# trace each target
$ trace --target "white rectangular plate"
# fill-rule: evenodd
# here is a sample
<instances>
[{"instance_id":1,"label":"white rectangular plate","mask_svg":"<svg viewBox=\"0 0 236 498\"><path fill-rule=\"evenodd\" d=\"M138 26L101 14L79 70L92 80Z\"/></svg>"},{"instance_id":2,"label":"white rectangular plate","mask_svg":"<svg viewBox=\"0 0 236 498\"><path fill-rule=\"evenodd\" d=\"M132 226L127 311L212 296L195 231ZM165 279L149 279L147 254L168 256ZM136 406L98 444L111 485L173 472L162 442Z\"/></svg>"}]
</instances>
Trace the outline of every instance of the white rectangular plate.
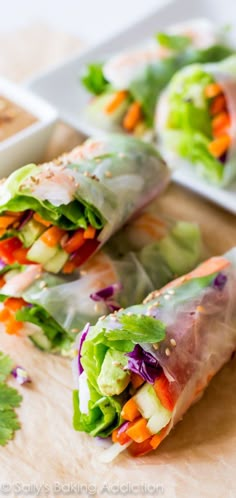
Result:
<instances>
[{"instance_id":1,"label":"white rectangular plate","mask_svg":"<svg viewBox=\"0 0 236 498\"><path fill-rule=\"evenodd\" d=\"M84 111L90 97L80 84L79 77L88 62L104 59L105 54L115 52L133 45L151 36L156 32L173 23L179 22L196 17L206 17L220 26L230 23L232 19L236 19L236 5L234 0L226 0L222 3L214 0L200 0L193 2L186 0L176 0L167 2L149 15L144 19L105 42L78 55L27 82L28 86L36 93L47 100L57 108L62 119L75 128L87 135L96 135L101 134L101 130L87 122ZM199 179L191 172L178 171L174 173L173 179L179 183L220 205L236 214L236 187L232 190L220 189L209 185ZM232 32L232 38L236 31L236 25Z\"/></svg>"}]
</instances>

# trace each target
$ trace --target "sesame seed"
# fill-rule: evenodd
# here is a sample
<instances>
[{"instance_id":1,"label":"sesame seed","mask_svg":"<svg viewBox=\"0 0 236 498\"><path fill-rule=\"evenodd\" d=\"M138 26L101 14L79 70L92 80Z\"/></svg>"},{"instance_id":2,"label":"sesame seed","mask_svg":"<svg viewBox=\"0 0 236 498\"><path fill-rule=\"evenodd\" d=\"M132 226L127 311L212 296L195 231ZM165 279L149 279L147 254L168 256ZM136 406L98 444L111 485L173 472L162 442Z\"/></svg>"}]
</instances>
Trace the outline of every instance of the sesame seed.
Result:
<instances>
[{"instance_id":1,"label":"sesame seed","mask_svg":"<svg viewBox=\"0 0 236 498\"><path fill-rule=\"evenodd\" d=\"M165 351L166 356L170 356L171 352L169 348L166 348Z\"/></svg>"},{"instance_id":2,"label":"sesame seed","mask_svg":"<svg viewBox=\"0 0 236 498\"><path fill-rule=\"evenodd\" d=\"M74 328L70 331L73 333L76 333L80 331L78 330L80 329Z\"/></svg>"},{"instance_id":3,"label":"sesame seed","mask_svg":"<svg viewBox=\"0 0 236 498\"><path fill-rule=\"evenodd\" d=\"M126 315L128 316L132 316L132 313L131 312L127 312Z\"/></svg>"},{"instance_id":4,"label":"sesame seed","mask_svg":"<svg viewBox=\"0 0 236 498\"><path fill-rule=\"evenodd\" d=\"M169 289L167 292L169 293L167 294L174 295L175 293L176 292L172 289Z\"/></svg>"},{"instance_id":5,"label":"sesame seed","mask_svg":"<svg viewBox=\"0 0 236 498\"><path fill-rule=\"evenodd\" d=\"M171 296L167 294L165 294L163 295L164 299L169 300Z\"/></svg>"},{"instance_id":6,"label":"sesame seed","mask_svg":"<svg viewBox=\"0 0 236 498\"><path fill-rule=\"evenodd\" d=\"M81 270L80 273L81 276L83 276L87 274L87 271L85 270Z\"/></svg>"},{"instance_id":7,"label":"sesame seed","mask_svg":"<svg viewBox=\"0 0 236 498\"><path fill-rule=\"evenodd\" d=\"M176 345L176 340L173 338L170 339L170 343L174 348Z\"/></svg>"},{"instance_id":8,"label":"sesame seed","mask_svg":"<svg viewBox=\"0 0 236 498\"><path fill-rule=\"evenodd\" d=\"M46 287L46 282L44 281L42 281L39 283L39 287L42 289Z\"/></svg>"},{"instance_id":9,"label":"sesame seed","mask_svg":"<svg viewBox=\"0 0 236 498\"><path fill-rule=\"evenodd\" d=\"M94 308L95 312L98 312L99 310L99 304L97 303L95 303Z\"/></svg>"},{"instance_id":10,"label":"sesame seed","mask_svg":"<svg viewBox=\"0 0 236 498\"><path fill-rule=\"evenodd\" d=\"M106 171L105 174L105 175L107 178L111 178L112 176L111 172L110 171Z\"/></svg>"},{"instance_id":11,"label":"sesame seed","mask_svg":"<svg viewBox=\"0 0 236 498\"><path fill-rule=\"evenodd\" d=\"M153 348L156 350L160 349L159 348L159 344L157 343L153 343Z\"/></svg>"},{"instance_id":12,"label":"sesame seed","mask_svg":"<svg viewBox=\"0 0 236 498\"><path fill-rule=\"evenodd\" d=\"M99 317L99 320L103 320L107 317L105 315L101 315L103 316Z\"/></svg>"}]
</instances>

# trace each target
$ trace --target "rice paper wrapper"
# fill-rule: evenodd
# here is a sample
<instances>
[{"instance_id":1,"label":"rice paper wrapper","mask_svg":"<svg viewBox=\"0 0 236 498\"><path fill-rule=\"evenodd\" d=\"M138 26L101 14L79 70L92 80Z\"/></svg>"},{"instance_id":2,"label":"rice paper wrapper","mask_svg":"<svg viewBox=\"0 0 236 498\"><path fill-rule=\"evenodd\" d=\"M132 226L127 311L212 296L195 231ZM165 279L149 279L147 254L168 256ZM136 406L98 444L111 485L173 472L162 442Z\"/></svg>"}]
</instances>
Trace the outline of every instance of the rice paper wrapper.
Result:
<instances>
[{"instance_id":1,"label":"rice paper wrapper","mask_svg":"<svg viewBox=\"0 0 236 498\"><path fill-rule=\"evenodd\" d=\"M234 55L218 63L210 63L200 66L208 73L212 75L217 83L222 87L226 98L231 120L231 124L229 130L230 135L232 139L231 145L227 154L224 166L224 172L221 184L224 188L233 183L236 185L236 111L236 57ZM173 147L169 147L167 135L165 135L168 116L169 98L169 90L168 87L162 94L159 100L156 111L156 132L162 154L168 164L173 170L180 169L188 171L189 167L189 163L187 159L183 158L174 151ZM173 129L170 136L173 144L175 140L175 133ZM191 71L190 67L185 68L182 73ZM194 170L194 166L201 170L201 164L191 166ZM178 140L178 134L176 134L176 140Z\"/></svg>"}]
</instances>

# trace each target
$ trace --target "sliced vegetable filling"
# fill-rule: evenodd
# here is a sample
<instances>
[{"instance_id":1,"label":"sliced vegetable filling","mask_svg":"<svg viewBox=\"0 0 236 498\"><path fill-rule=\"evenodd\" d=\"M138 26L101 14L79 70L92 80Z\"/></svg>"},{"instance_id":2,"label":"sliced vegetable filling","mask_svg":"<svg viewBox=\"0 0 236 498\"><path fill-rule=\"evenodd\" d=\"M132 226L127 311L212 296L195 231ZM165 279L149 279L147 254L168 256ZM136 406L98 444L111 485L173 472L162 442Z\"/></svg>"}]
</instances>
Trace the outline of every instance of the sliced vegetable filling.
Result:
<instances>
[{"instance_id":1,"label":"sliced vegetable filling","mask_svg":"<svg viewBox=\"0 0 236 498\"><path fill-rule=\"evenodd\" d=\"M93 328L88 323L81 336L73 366L77 388L74 392L74 426L76 430L83 431L93 436L107 437L111 435L114 446L106 450L110 458L127 448L133 456L139 456L156 449L177 421L181 419L188 407L197 400L213 376L230 357L236 345L235 326L235 309L234 304L236 293L235 257L236 247L223 257L211 258L191 272L165 286L159 291L151 293L142 304L118 311L106 317L101 317ZM224 351L222 351L222 332L224 336ZM212 353L216 361L212 363ZM229 315L224 314L227 307ZM215 354L214 343L217 344Z\"/></svg>"},{"instance_id":2,"label":"sliced vegetable filling","mask_svg":"<svg viewBox=\"0 0 236 498\"><path fill-rule=\"evenodd\" d=\"M169 28L165 33L157 33L154 39L148 42L142 47L131 52L126 52L115 55L104 63L93 63L88 65L84 74L81 79L83 85L94 97L88 107L87 113L89 118L104 128L118 130L140 137L149 136L153 128L155 108L160 94L176 71L189 64L197 62L215 62L223 59L234 52L222 42L220 34L213 33L212 26L206 23L189 22L182 25Z\"/></svg>"}]
</instances>

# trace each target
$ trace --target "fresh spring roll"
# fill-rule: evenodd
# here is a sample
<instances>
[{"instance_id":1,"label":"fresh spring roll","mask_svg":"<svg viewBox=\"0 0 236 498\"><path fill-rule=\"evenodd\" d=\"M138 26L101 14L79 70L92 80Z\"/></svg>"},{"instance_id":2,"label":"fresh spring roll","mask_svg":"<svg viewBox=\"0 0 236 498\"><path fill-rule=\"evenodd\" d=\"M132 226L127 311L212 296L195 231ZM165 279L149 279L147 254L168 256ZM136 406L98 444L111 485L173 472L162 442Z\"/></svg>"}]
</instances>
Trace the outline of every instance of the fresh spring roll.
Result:
<instances>
[{"instance_id":1,"label":"fresh spring roll","mask_svg":"<svg viewBox=\"0 0 236 498\"><path fill-rule=\"evenodd\" d=\"M157 108L156 121L157 136L161 146L163 154L173 168L180 167L195 170L197 174L212 183L225 186L236 180L236 54L221 62L213 64L197 64L184 68L175 75L160 100Z\"/></svg>"},{"instance_id":2,"label":"fresh spring roll","mask_svg":"<svg viewBox=\"0 0 236 498\"><path fill-rule=\"evenodd\" d=\"M194 267L201 257L201 239L199 227L194 224L181 221L165 220L150 212L144 212L133 223L127 226L124 234L119 234L90 260L84 266L79 274L67 275L55 275L43 271L41 265L22 265L16 264L11 267L2 265L0 298L2 302L0 310L0 321L4 323L6 332L11 334L26 335L41 349L54 352L69 353L77 333L89 322L95 324L99 317L117 309L141 302L149 292L164 285L176 275L181 275ZM139 241L139 250L134 253L133 249L136 245L136 236ZM135 240L132 233L135 228Z\"/></svg>"},{"instance_id":3,"label":"fresh spring roll","mask_svg":"<svg viewBox=\"0 0 236 498\"><path fill-rule=\"evenodd\" d=\"M222 257L214 257L205 262L189 273L161 289L150 294L141 305L133 306L101 318L93 328L88 323L81 336L74 364L74 370L77 388L74 392L74 428L94 436L106 437L112 436L113 445L108 448L102 456L103 461L109 461L127 447L133 456L142 455L156 448L181 418L190 406L197 401L214 375L230 358L236 347L236 247Z\"/></svg>"},{"instance_id":4,"label":"fresh spring roll","mask_svg":"<svg viewBox=\"0 0 236 498\"><path fill-rule=\"evenodd\" d=\"M42 265L44 270L54 273L62 272L71 273L79 267L123 225L166 187L169 179L168 169L156 150L151 146L136 139L117 135L95 140L91 139L57 160L38 166L31 164L19 169L11 174L0 186L0 256L5 263L10 264L17 262L21 264L38 263Z\"/></svg>"},{"instance_id":5,"label":"fresh spring roll","mask_svg":"<svg viewBox=\"0 0 236 498\"><path fill-rule=\"evenodd\" d=\"M101 64L96 62L88 65L87 69L81 80L86 89L94 96L86 110L86 117L89 122L108 131L120 131L133 134L150 140L153 135L155 106L161 92L175 72L188 64L196 62L213 62L221 60L230 55L234 51L227 44L223 32L219 32L210 22L204 19L195 19L166 29L165 32L159 32L151 39L144 42L132 50L128 50L115 55Z\"/></svg>"}]
</instances>

